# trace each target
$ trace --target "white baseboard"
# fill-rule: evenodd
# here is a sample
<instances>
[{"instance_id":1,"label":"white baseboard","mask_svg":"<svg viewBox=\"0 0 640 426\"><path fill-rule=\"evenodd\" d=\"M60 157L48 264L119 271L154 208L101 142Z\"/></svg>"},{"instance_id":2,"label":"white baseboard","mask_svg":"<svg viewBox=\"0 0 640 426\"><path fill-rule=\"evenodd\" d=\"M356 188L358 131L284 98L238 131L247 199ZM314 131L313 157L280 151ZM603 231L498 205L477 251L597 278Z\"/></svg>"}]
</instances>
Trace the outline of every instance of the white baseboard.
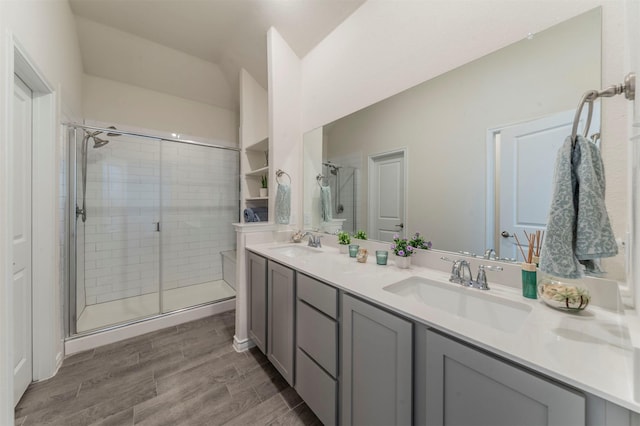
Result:
<instances>
[{"instance_id":1,"label":"white baseboard","mask_svg":"<svg viewBox=\"0 0 640 426\"><path fill-rule=\"evenodd\" d=\"M238 340L236 336L234 336L233 346L237 353L238 352L243 352L255 346L255 344L252 340L248 338L242 341Z\"/></svg>"},{"instance_id":2,"label":"white baseboard","mask_svg":"<svg viewBox=\"0 0 640 426\"><path fill-rule=\"evenodd\" d=\"M187 310L166 315L125 326L85 336L70 339L65 342L65 355L69 355L126 339L154 331L184 323L235 309L235 299L231 299L226 301Z\"/></svg>"}]
</instances>

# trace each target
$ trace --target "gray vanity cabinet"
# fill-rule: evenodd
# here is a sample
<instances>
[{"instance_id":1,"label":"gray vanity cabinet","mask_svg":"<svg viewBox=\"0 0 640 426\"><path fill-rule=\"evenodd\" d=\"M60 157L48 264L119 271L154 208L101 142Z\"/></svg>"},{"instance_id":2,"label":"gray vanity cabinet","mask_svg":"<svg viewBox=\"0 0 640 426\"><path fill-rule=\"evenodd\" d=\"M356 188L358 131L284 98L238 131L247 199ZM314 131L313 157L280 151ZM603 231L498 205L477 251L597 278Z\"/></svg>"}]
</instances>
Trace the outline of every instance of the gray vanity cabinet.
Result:
<instances>
[{"instance_id":1,"label":"gray vanity cabinet","mask_svg":"<svg viewBox=\"0 0 640 426\"><path fill-rule=\"evenodd\" d=\"M426 373L425 382L416 384L416 392L420 393L421 385L426 393L423 401L417 401L416 424L423 424L423 414L427 425L461 425L466 424L499 426L504 425L585 425L585 396L561 385L544 379L523 369L432 331L422 329L426 334L426 365L417 367L416 372ZM417 338L417 346L423 339ZM426 410L420 414L421 406ZM421 377L417 376L415 380L420 381Z\"/></svg>"},{"instance_id":2,"label":"gray vanity cabinet","mask_svg":"<svg viewBox=\"0 0 640 426\"><path fill-rule=\"evenodd\" d=\"M258 348L265 354L267 353L267 259L250 252L247 252L247 274L249 285L249 335Z\"/></svg>"},{"instance_id":3,"label":"gray vanity cabinet","mask_svg":"<svg viewBox=\"0 0 640 426\"><path fill-rule=\"evenodd\" d=\"M338 331L337 310L338 292L335 288L302 274L298 274L297 278L296 341L297 348L296 355L296 390L300 396L317 416L326 425L333 425L337 423L338 367Z\"/></svg>"},{"instance_id":4,"label":"gray vanity cabinet","mask_svg":"<svg viewBox=\"0 0 640 426\"><path fill-rule=\"evenodd\" d=\"M341 425L408 425L412 423L412 323L404 319L344 293L342 299L342 325L341 386L340 393Z\"/></svg>"},{"instance_id":5,"label":"gray vanity cabinet","mask_svg":"<svg viewBox=\"0 0 640 426\"><path fill-rule=\"evenodd\" d=\"M269 260L267 266L267 299L268 303L267 312L267 357L290 385L294 386L295 328L295 274L294 270Z\"/></svg>"}]
</instances>

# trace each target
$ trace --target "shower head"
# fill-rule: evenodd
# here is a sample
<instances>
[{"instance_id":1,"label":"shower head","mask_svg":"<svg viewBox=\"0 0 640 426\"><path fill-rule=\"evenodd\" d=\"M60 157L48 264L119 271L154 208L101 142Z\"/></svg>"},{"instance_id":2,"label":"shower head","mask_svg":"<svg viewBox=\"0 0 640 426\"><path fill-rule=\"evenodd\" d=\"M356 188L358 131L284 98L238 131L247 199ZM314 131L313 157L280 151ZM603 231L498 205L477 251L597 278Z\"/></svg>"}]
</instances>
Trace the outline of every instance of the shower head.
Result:
<instances>
[{"instance_id":1,"label":"shower head","mask_svg":"<svg viewBox=\"0 0 640 426\"><path fill-rule=\"evenodd\" d=\"M112 137L116 137L121 136L121 133L111 132L109 132L108 131L107 136ZM118 129L114 126L109 126L108 129L116 130Z\"/></svg>"},{"instance_id":2,"label":"shower head","mask_svg":"<svg viewBox=\"0 0 640 426\"><path fill-rule=\"evenodd\" d=\"M101 130L99 130L92 132L85 130L85 144L89 139L93 139L94 144L92 148L100 148L108 144L110 140L103 139L96 136L103 133ZM106 136L112 137L116 137L121 136L121 133L112 132L108 132ZM108 129L117 130L115 126L109 126Z\"/></svg>"},{"instance_id":3,"label":"shower head","mask_svg":"<svg viewBox=\"0 0 640 426\"><path fill-rule=\"evenodd\" d=\"M338 171L341 167L336 165L330 161L328 161L323 163L323 165L327 167L332 175L337 175Z\"/></svg>"},{"instance_id":4,"label":"shower head","mask_svg":"<svg viewBox=\"0 0 640 426\"><path fill-rule=\"evenodd\" d=\"M94 144L93 148L99 148L104 146L109 143L109 140L103 139L96 136L93 136Z\"/></svg>"}]
</instances>

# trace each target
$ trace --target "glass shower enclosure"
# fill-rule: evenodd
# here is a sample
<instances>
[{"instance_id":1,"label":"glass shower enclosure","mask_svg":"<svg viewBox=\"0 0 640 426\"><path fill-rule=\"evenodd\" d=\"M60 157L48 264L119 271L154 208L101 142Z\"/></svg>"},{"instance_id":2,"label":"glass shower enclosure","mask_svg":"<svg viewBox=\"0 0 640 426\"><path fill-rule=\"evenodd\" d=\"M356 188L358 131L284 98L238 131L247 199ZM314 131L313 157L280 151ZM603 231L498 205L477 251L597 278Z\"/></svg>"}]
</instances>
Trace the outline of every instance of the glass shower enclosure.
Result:
<instances>
[{"instance_id":1,"label":"glass shower enclosure","mask_svg":"<svg viewBox=\"0 0 640 426\"><path fill-rule=\"evenodd\" d=\"M69 183L70 274L68 326L69 336L80 335L235 297L235 291L222 277L222 253L235 248L235 233L231 224L239 220L239 152L237 148L181 140L167 139L106 128L75 125L68 126L70 160Z\"/></svg>"}]
</instances>

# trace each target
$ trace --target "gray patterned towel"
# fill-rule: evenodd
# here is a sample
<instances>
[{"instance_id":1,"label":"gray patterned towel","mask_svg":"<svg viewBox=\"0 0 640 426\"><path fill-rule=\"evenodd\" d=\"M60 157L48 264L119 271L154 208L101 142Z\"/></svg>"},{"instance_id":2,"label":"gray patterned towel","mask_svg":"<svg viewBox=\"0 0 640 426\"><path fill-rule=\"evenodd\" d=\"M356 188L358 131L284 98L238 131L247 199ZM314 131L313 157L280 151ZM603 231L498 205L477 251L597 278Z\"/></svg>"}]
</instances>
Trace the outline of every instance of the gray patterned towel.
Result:
<instances>
[{"instance_id":1,"label":"gray patterned towel","mask_svg":"<svg viewBox=\"0 0 640 426\"><path fill-rule=\"evenodd\" d=\"M554 187L544 244L542 248L540 264L541 271L558 277L569 278L580 278L583 274L583 264L589 270L595 267L593 260L598 258L615 256L618 250L605 206L605 180L603 163L598 148L586 138L579 136L573 149L570 136L566 139L559 151L556 163L554 179Z\"/></svg>"}]
</instances>

